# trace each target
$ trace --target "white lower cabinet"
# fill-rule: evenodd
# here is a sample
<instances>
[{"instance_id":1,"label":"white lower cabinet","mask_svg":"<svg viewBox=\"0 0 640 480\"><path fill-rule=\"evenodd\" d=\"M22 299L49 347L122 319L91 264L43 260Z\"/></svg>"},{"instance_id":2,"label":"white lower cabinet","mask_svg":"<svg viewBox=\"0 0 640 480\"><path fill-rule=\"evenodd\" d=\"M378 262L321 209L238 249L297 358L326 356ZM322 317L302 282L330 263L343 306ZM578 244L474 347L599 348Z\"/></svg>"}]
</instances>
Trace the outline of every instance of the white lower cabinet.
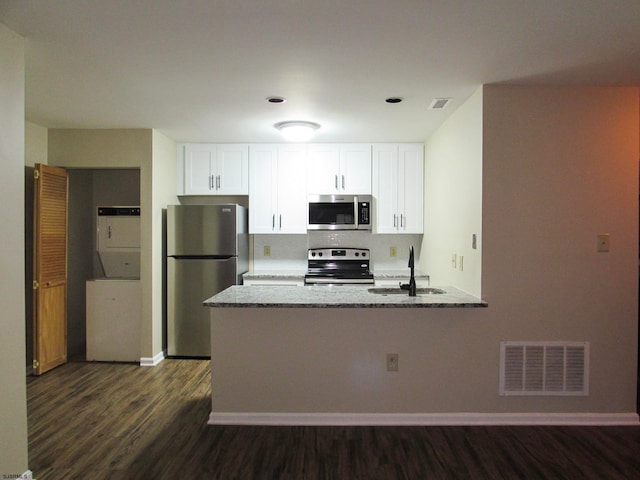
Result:
<instances>
[{"instance_id":1,"label":"white lower cabinet","mask_svg":"<svg viewBox=\"0 0 640 480\"><path fill-rule=\"evenodd\" d=\"M423 234L423 204L424 148L422 144L373 144L372 192L374 199L375 233L406 233Z\"/></svg>"},{"instance_id":2,"label":"white lower cabinet","mask_svg":"<svg viewBox=\"0 0 640 480\"><path fill-rule=\"evenodd\" d=\"M250 145L249 154L249 233L254 234L284 233L289 234L307 233L306 208L307 204L306 191L306 145L279 145L267 144L265 145Z\"/></svg>"}]
</instances>

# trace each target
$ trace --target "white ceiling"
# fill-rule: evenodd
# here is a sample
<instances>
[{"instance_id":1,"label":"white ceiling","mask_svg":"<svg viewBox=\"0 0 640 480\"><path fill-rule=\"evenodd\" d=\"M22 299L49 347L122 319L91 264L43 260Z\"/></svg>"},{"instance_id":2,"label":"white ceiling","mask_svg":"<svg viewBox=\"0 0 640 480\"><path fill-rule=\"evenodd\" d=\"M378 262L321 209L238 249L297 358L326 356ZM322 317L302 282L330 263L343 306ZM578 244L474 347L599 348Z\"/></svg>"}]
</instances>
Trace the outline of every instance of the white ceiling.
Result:
<instances>
[{"instance_id":1,"label":"white ceiling","mask_svg":"<svg viewBox=\"0 0 640 480\"><path fill-rule=\"evenodd\" d=\"M274 123L285 120L311 120L323 125L314 142L381 141L422 141L482 84L500 82L529 84L640 85L640 0L136 0L0 0L0 21L26 38L26 120L47 127L86 128L156 128L177 141L246 142L280 142ZM434 97L452 97L449 107L438 111L427 109ZM284 96L289 100L280 106L265 102L268 96ZM403 103L392 105L384 102L390 96L404 97Z\"/></svg>"}]
</instances>

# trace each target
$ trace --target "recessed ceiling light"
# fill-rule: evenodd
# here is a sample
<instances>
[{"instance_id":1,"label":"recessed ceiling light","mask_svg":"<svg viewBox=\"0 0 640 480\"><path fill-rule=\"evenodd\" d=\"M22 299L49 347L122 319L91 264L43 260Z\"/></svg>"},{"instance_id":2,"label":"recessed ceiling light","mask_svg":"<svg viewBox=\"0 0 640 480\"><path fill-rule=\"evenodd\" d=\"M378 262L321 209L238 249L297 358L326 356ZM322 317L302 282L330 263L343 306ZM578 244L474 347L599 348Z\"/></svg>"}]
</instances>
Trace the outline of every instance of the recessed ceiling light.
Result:
<instances>
[{"instance_id":1,"label":"recessed ceiling light","mask_svg":"<svg viewBox=\"0 0 640 480\"><path fill-rule=\"evenodd\" d=\"M294 142L304 142L310 140L318 129L320 128L320 125L316 123L307 121L285 121L274 124L274 126L280 131L286 140Z\"/></svg>"},{"instance_id":2,"label":"recessed ceiling light","mask_svg":"<svg viewBox=\"0 0 640 480\"><path fill-rule=\"evenodd\" d=\"M273 103L278 104L286 102L286 98L282 97L278 97L274 96L275 97L267 97L267 101L270 103Z\"/></svg>"},{"instance_id":3,"label":"recessed ceiling light","mask_svg":"<svg viewBox=\"0 0 640 480\"><path fill-rule=\"evenodd\" d=\"M390 97L386 99L385 102L388 103L394 104L399 103L403 101L403 98L401 97Z\"/></svg>"},{"instance_id":4,"label":"recessed ceiling light","mask_svg":"<svg viewBox=\"0 0 640 480\"><path fill-rule=\"evenodd\" d=\"M429 109L443 109L447 106L451 99L452 98L434 98L429 107Z\"/></svg>"}]
</instances>

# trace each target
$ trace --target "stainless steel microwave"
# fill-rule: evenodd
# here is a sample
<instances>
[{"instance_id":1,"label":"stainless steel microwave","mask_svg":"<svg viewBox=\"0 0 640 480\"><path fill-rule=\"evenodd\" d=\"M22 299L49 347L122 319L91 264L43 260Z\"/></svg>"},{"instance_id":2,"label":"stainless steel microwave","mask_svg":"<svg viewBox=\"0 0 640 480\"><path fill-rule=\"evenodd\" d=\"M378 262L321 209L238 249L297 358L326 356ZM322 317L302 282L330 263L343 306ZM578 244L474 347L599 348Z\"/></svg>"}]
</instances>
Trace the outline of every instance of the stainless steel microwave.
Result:
<instances>
[{"instance_id":1,"label":"stainless steel microwave","mask_svg":"<svg viewBox=\"0 0 640 480\"><path fill-rule=\"evenodd\" d=\"M372 214L371 203L372 199L371 195L308 195L308 230L372 230L371 212Z\"/></svg>"}]
</instances>

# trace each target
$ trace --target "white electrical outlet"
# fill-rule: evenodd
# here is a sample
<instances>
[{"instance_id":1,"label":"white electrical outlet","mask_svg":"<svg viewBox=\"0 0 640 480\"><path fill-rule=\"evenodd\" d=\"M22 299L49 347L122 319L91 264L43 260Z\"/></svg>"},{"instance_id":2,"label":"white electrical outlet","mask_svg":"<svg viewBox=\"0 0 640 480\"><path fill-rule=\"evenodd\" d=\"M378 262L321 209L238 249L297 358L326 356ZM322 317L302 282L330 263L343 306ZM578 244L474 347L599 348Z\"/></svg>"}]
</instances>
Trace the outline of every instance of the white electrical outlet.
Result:
<instances>
[{"instance_id":1,"label":"white electrical outlet","mask_svg":"<svg viewBox=\"0 0 640 480\"><path fill-rule=\"evenodd\" d=\"M386 357L386 365L387 371L392 372L397 372L399 368L398 367L399 357L397 353L388 353Z\"/></svg>"},{"instance_id":2,"label":"white electrical outlet","mask_svg":"<svg viewBox=\"0 0 640 480\"><path fill-rule=\"evenodd\" d=\"M390 256L393 257L397 257L397 247L395 246L391 246L390 249Z\"/></svg>"},{"instance_id":3,"label":"white electrical outlet","mask_svg":"<svg viewBox=\"0 0 640 480\"><path fill-rule=\"evenodd\" d=\"M266 257L271 256L271 247L267 245L265 245L263 251L264 256Z\"/></svg>"}]
</instances>

